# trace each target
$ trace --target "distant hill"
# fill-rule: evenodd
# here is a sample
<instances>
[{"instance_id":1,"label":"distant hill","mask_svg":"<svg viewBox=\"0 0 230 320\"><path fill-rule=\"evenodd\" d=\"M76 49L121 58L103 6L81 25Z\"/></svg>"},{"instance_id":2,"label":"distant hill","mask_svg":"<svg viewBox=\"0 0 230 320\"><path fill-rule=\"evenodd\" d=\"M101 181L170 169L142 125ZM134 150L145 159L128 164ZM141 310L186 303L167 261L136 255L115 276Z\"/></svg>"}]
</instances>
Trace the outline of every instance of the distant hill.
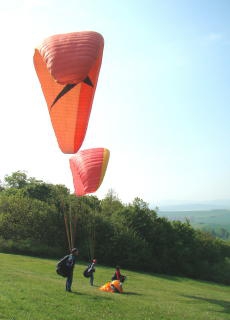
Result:
<instances>
[{"instance_id":1,"label":"distant hill","mask_svg":"<svg viewBox=\"0 0 230 320\"><path fill-rule=\"evenodd\" d=\"M167 217L170 220L177 220L184 221L185 219L189 219L191 223L199 223L220 224L230 224L230 210L218 209L214 210L210 210L194 211L163 211L159 210L158 215Z\"/></svg>"},{"instance_id":2,"label":"distant hill","mask_svg":"<svg viewBox=\"0 0 230 320\"><path fill-rule=\"evenodd\" d=\"M199 202L179 202L175 203L171 202L163 202L157 206L160 208L160 211L198 211L224 209L230 210L230 199L222 199L220 200L205 201Z\"/></svg>"},{"instance_id":3,"label":"distant hill","mask_svg":"<svg viewBox=\"0 0 230 320\"><path fill-rule=\"evenodd\" d=\"M228 240L230 239L230 210L224 209L217 209L213 210L209 210L179 211L166 211L158 210L158 216L167 218L170 220L178 220L184 222L187 218L193 227L209 231L214 235L223 239Z\"/></svg>"}]
</instances>

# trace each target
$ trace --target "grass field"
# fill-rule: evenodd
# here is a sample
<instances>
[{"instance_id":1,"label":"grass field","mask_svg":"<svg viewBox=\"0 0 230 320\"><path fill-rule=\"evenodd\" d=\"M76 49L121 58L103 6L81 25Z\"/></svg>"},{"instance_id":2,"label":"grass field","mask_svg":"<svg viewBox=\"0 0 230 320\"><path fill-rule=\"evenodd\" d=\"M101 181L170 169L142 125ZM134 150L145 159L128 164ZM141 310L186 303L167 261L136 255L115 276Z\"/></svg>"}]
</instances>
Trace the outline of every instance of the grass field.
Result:
<instances>
[{"instance_id":1,"label":"grass field","mask_svg":"<svg viewBox=\"0 0 230 320\"><path fill-rule=\"evenodd\" d=\"M81 275L86 265L80 263L76 265L73 284L73 293L65 293L65 279L55 274L56 261L16 255L0 254L0 320L78 320L101 319L146 320L150 319L161 320L209 320L230 319L230 286L218 285L213 283L197 281L185 278L154 275L133 272L126 270L121 271L129 277L124 285L124 293L120 294L101 292L98 287L110 280L114 270L109 268L98 265L95 274L95 286L91 287L88 280Z\"/></svg>"}]
</instances>

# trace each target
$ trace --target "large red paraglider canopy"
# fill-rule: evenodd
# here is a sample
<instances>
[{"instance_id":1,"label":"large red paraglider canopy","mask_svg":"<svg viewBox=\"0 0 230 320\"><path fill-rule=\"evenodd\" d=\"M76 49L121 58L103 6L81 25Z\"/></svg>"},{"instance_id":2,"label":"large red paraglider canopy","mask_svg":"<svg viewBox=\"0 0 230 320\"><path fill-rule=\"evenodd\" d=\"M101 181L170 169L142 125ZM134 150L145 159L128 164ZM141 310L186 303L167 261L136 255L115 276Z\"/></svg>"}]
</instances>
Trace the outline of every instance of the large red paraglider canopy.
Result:
<instances>
[{"instance_id":1,"label":"large red paraglider canopy","mask_svg":"<svg viewBox=\"0 0 230 320\"><path fill-rule=\"evenodd\" d=\"M97 83L102 60L104 44L103 38L99 33L92 31L85 31L54 35L44 40L39 47L35 49L34 58L34 64L47 104L52 124L59 146L63 153L76 153L80 148L85 137Z\"/></svg>"}]
</instances>

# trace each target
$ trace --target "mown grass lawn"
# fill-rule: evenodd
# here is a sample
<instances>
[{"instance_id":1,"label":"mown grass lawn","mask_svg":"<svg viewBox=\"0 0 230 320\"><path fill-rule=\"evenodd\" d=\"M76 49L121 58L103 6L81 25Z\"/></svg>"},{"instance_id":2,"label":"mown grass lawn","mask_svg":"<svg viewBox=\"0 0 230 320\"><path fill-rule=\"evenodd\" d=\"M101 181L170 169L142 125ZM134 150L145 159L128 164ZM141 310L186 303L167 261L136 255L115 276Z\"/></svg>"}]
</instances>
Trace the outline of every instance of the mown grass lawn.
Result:
<instances>
[{"instance_id":1,"label":"mown grass lawn","mask_svg":"<svg viewBox=\"0 0 230 320\"><path fill-rule=\"evenodd\" d=\"M42 259L17 255L0 254L0 320L76 320L103 319L146 320L151 319L162 320L209 320L230 319L230 287L213 283L197 281L185 278L146 274L122 270L128 277L124 287L124 294L103 293L98 288L110 279L115 270L98 265L95 274L95 287L90 287L88 279L84 278L82 274L86 264L79 263L76 265L73 286L73 293L65 293L65 279L55 274L56 260Z\"/></svg>"}]
</instances>

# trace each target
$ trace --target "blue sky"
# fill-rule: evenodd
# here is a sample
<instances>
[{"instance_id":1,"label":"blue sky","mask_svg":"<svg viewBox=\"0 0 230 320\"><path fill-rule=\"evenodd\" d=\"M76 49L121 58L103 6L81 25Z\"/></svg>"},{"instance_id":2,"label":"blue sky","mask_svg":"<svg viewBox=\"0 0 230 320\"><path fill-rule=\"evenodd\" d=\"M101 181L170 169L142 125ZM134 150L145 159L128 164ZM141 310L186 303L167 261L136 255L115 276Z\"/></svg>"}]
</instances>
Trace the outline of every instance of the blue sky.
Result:
<instances>
[{"instance_id":1,"label":"blue sky","mask_svg":"<svg viewBox=\"0 0 230 320\"><path fill-rule=\"evenodd\" d=\"M87 133L82 149L97 147L104 147L110 150L111 156L106 175L102 185L96 194L100 199L112 188L124 203L131 201L137 196L149 203L153 203L159 206L167 201L177 202L184 201L201 201L230 198L230 131L229 127L230 75L230 6L229 0L191 1L182 0L160 1L149 0L135 1L86 0L82 1L27 0L0 2L0 33L1 39L0 62L1 75L0 79L1 91L0 143L1 153L0 179L14 171L25 170L29 175L48 182L64 184L73 192L73 186L69 163L70 155L63 155L58 147L50 121L45 101L33 65L33 50L44 38L54 34L86 30L93 30L102 34L105 41L104 56Z\"/></svg>"}]
</instances>

